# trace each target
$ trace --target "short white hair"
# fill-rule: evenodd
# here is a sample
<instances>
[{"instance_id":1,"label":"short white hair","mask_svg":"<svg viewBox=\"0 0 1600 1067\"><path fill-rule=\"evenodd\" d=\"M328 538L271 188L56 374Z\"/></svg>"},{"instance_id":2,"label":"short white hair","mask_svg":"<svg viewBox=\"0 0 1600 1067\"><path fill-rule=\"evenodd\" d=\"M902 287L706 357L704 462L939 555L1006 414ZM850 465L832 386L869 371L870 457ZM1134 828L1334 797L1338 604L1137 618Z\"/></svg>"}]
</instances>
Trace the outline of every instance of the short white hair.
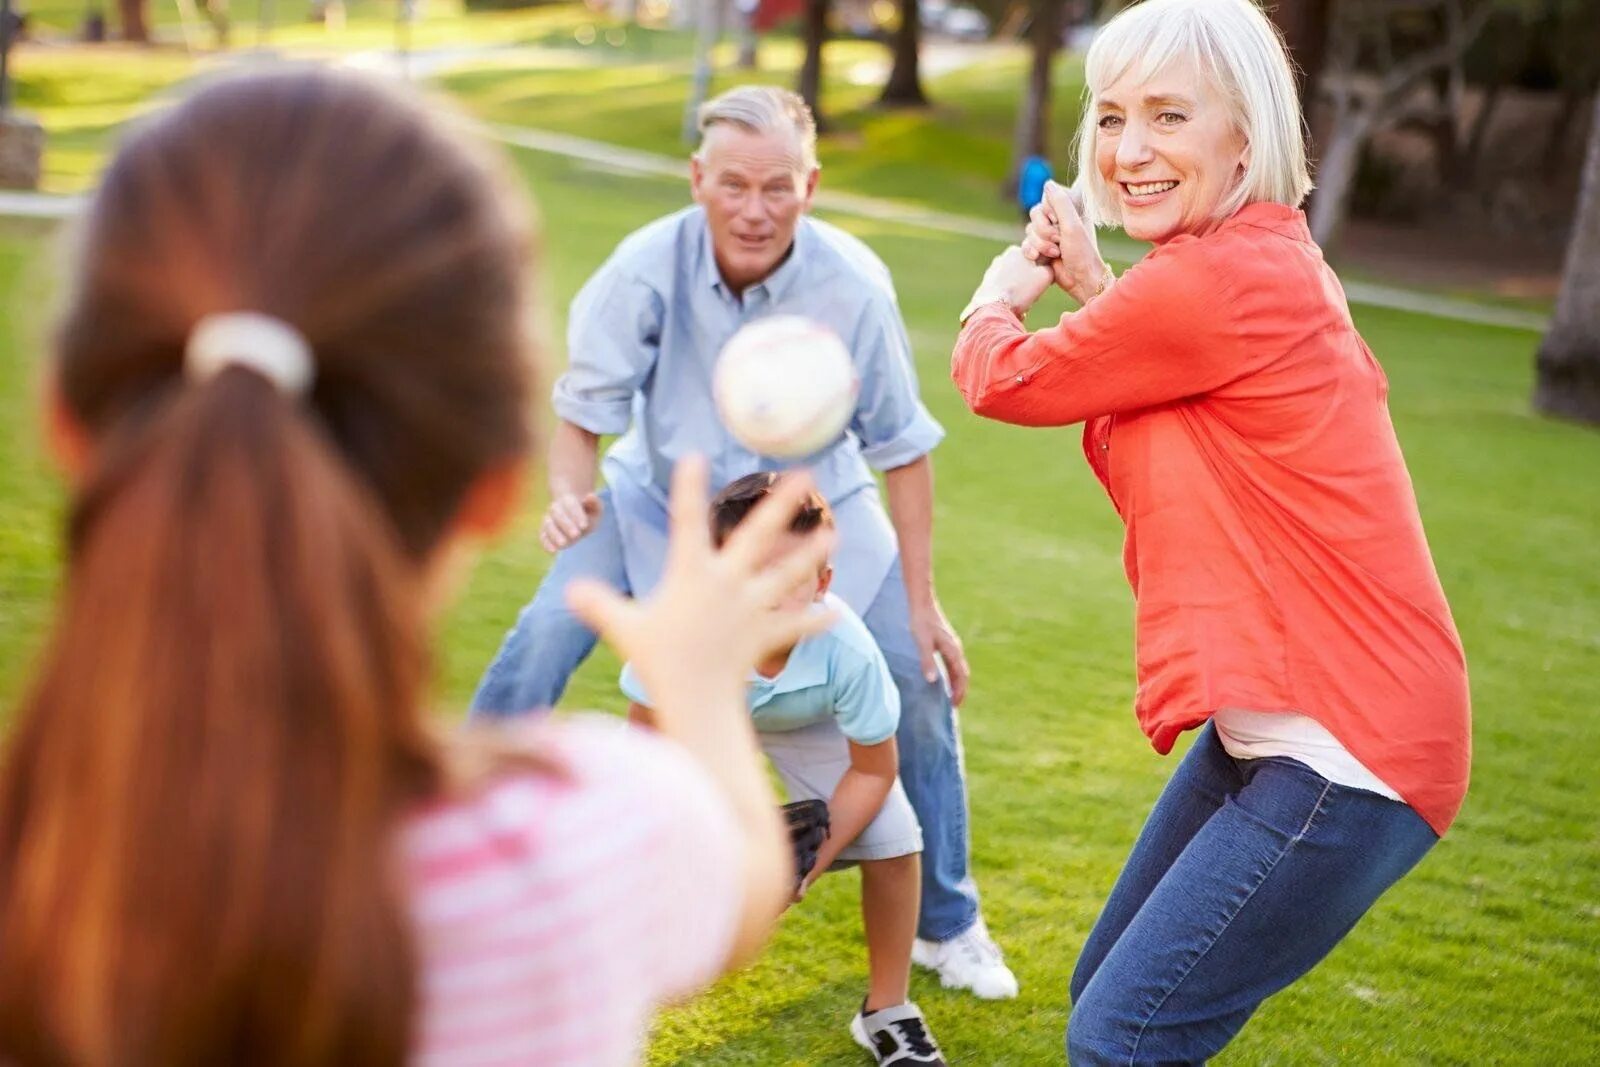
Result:
<instances>
[{"instance_id":1,"label":"short white hair","mask_svg":"<svg viewBox=\"0 0 1600 1067\"><path fill-rule=\"evenodd\" d=\"M1077 138L1077 188L1089 224L1103 226L1121 224L1120 203L1095 165L1098 96L1127 75L1142 84L1176 62L1189 61L1218 90L1250 149L1242 178L1222 199L1215 217L1228 217L1250 202L1274 202L1297 208L1312 188L1306 157L1304 120L1289 59L1282 38L1259 7L1250 0L1143 0L1117 14L1096 34L1086 57L1086 102Z\"/></svg>"},{"instance_id":2,"label":"short white hair","mask_svg":"<svg viewBox=\"0 0 1600 1067\"><path fill-rule=\"evenodd\" d=\"M798 139L803 165L808 172L818 167L816 150L817 132L814 117L802 97L792 91L770 86L742 86L730 90L701 105L697 117L702 147L707 133L717 125L730 125L755 134L790 134Z\"/></svg>"}]
</instances>

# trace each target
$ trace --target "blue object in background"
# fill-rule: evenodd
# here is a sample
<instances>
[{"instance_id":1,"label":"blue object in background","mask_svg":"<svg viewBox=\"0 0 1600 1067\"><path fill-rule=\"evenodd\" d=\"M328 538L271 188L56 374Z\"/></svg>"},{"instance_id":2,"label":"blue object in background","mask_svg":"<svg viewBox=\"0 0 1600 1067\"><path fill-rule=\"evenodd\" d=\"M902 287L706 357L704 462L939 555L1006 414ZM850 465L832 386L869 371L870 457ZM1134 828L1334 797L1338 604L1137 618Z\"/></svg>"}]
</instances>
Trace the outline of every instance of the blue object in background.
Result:
<instances>
[{"instance_id":1,"label":"blue object in background","mask_svg":"<svg viewBox=\"0 0 1600 1067\"><path fill-rule=\"evenodd\" d=\"M1045 185L1054 175L1049 161L1041 156L1033 155L1024 160L1019 175L1017 196L1022 215L1026 218L1033 207L1043 199Z\"/></svg>"}]
</instances>

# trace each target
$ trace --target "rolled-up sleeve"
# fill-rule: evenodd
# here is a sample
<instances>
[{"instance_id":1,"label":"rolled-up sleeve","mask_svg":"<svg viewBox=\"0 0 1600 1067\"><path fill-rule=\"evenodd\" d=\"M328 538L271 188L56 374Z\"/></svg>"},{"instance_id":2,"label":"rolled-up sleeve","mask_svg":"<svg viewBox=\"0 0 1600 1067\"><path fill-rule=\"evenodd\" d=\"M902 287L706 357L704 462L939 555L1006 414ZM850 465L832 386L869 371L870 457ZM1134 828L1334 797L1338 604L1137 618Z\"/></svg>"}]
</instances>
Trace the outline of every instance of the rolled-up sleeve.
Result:
<instances>
[{"instance_id":1,"label":"rolled-up sleeve","mask_svg":"<svg viewBox=\"0 0 1600 1067\"><path fill-rule=\"evenodd\" d=\"M921 402L910 343L894 301L886 297L869 302L852 345L860 381L860 391L851 429L861 442L863 458L875 469L888 470L904 466L931 452L944 437L944 430Z\"/></svg>"},{"instance_id":2,"label":"rolled-up sleeve","mask_svg":"<svg viewBox=\"0 0 1600 1067\"><path fill-rule=\"evenodd\" d=\"M861 745L877 745L895 736L901 713L898 691L885 659L875 649L871 657L847 653L840 655L833 672L834 711L841 731L849 740Z\"/></svg>"},{"instance_id":3,"label":"rolled-up sleeve","mask_svg":"<svg viewBox=\"0 0 1600 1067\"><path fill-rule=\"evenodd\" d=\"M557 416L595 434L610 435L626 432L631 420L634 396L648 379L657 359L665 304L660 294L625 264L614 259L601 267L572 302L568 332L569 368L555 383L552 400Z\"/></svg>"}]
</instances>

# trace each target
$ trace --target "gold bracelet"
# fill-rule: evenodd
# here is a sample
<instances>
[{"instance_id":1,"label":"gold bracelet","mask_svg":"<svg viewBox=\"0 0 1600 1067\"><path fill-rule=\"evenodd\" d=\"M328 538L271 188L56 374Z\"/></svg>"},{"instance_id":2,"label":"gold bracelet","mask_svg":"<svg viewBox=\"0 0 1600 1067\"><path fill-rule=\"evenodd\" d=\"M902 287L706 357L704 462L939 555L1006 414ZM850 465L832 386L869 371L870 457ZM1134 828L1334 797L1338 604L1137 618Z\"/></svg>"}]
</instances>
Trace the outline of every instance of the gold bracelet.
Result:
<instances>
[{"instance_id":1,"label":"gold bracelet","mask_svg":"<svg viewBox=\"0 0 1600 1067\"><path fill-rule=\"evenodd\" d=\"M1103 294L1117 278L1109 265L1102 261L1102 274L1101 281L1099 286L1091 298L1097 297Z\"/></svg>"}]
</instances>

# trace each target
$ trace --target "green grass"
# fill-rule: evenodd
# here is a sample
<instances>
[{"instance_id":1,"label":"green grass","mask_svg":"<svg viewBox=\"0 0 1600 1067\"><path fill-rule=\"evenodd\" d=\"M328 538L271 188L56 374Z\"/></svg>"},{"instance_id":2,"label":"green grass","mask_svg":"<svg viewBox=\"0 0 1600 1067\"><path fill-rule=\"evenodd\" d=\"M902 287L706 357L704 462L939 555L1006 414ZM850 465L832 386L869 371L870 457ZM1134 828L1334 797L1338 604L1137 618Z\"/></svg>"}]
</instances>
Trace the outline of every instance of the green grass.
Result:
<instances>
[{"instance_id":1,"label":"green grass","mask_svg":"<svg viewBox=\"0 0 1600 1067\"><path fill-rule=\"evenodd\" d=\"M216 51L209 29L200 28L193 53L182 47L175 5L155 5L158 45L141 47L122 44L80 45L63 41L61 35L77 30L83 5L52 0L31 9L35 35L57 40L20 46L12 56L16 107L37 116L47 133L42 190L57 193L80 192L92 186L123 124L161 103L180 83L250 57L259 46L275 57L325 59L357 53L394 51L398 42L393 3L359 0L348 4L349 21L338 30L306 21L307 0L278 3L264 36L260 33L254 2L233 4L233 51ZM539 62L557 66L563 51L580 62L595 53L647 57L688 51L684 35L635 29L624 35L622 47L607 42L604 23L592 49L577 43L577 27L597 25L594 16L578 4L557 4L525 10L467 15L458 3L432 2L409 33L410 48L418 52L446 48L491 49L537 46L551 53Z\"/></svg>"},{"instance_id":2,"label":"green grass","mask_svg":"<svg viewBox=\"0 0 1600 1067\"><path fill-rule=\"evenodd\" d=\"M88 188L102 167L119 128L160 102L162 94L197 72L201 65L180 53L166 50L138 50L115 45L95 48L19 49L15 59L15 107L31 113L44 125L47 134L41 187L45 192L74 193Z\"/></svg>"},{"instance_id":3,"label":"green grass","mask_svg":"<svg viewBox=\"0 0 1600 1067\"><path fill-rule=\"evenodd\" d=\"M1320 968L1266 1006L1219 1062L1235 1064L1580 1064L1600 1046L1600 791L1595 679L1600 677L1600 508L1600 434L1531 417L1528 406L1534 335L1359 308L1357 321L1392 377L1392 405L1442 576L1469 652L1477 720L1474 785L1457 827ZM1023 1066L1059 1062L1068 973L1146 810L1175 764L1152 754L1132 721L1131 604L1118 564L1118 523L1080 458L1075 431L1021 431L967 416L945 377L954 317L992 252L984 243L841 218L884 256L896 274L929 405L950 431L938 460L937 562L942 596L972 655L976 682L962 718L972 787L975 862L988 916L1024 985L1019 1001L990 1005L947 993L920 973L912 988L956 1064ZM853 875L828 877L788 918L762 961L659 1022L650 1059L656 1065L847 1064L865 1062L844 1031L866 980ZM0 230L0 700L13 702L51 610L60 501L36 445L33 388L52 255L39 230ZM540 197L547 226L544 278L555 338L573 291L625 231L680 204L683 190L523 154L517 160ZM536 484L516 527L484 560L440 631L438 705L456 715L503 632L547 566L532 538L541 495ZM619 711L614 658L602 653L575 680L572 703Z\"/></svg>"}]
</instances>

